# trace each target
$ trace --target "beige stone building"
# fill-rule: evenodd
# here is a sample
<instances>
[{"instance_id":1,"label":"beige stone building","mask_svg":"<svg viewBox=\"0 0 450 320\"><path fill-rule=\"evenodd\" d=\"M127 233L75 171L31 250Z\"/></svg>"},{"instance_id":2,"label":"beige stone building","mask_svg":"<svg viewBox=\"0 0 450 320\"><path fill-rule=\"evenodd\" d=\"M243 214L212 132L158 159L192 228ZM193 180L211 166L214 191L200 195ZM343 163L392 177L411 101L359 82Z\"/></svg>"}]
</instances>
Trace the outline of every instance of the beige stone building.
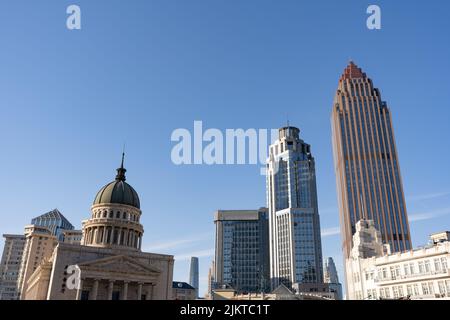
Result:
<instances>
[{"instance_id":1,"label":"beige stone building","mask_svg":"<svg viewBox=\"0 0 450 320\"><path fill-rule=\"evenodd\" d=\"M28 280L41 264L48 260L52 255L54 249L58 242L57 238L47 227L34 225L27 225L24 232L26 240L21 262L17 284L18 292L18 296L22 299L24 298L24 294L27 290L28 286Z\"/></svg>"},{"instance_id":2,"label":"beige stone building","mask_svg":"<svg viewBox=\"0 0 450 320\"><path fill-rule=\"evenodd\" d=\"M354 246L351 252L351 256L346 260L347 280L347 300L401 299L408 299L417 300L421 299L432 300L437 299L450 300L450 232L444 232L433 234L428 245L401 253L397 252L391 253L389 245L383 245L380 232L376 230L375 225L372 220L361 220L356 225L356 232L353 237Z\"/></svg>"},{"instance_id":3,"label":"beige stone building","mask_svg":"<svg viewBox=\"0 0 450 320\"><path fill-rule=\"evenodd\" d=\"M26 285L21 299L81 300L172 300L172 283L174 259L169 255L141 252L142 237L144 230L140 222L141 214L139 197L135 190L126 182L123 160L114 181L106 185L98 192L91 209L91 217L82 222L82 236L81 243L76 242L76 233L67 234L71 239L66 242L59 242L48 259L43 259L33 272L24 278Z\"/></svg>"}]
</instances>

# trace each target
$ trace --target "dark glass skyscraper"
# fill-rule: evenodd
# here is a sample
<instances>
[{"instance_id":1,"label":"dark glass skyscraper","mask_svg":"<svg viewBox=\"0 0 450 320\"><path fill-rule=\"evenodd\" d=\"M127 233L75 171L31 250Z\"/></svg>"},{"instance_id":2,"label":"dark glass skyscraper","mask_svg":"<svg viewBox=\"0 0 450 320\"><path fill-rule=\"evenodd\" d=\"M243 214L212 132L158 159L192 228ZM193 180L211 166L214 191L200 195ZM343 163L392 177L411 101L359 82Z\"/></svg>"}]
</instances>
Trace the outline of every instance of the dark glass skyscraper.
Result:
<instances>
[{"instance_id":1,"label":"dark glass skyscraper","mask_svg":"<svg viewBox=\"0 0 450 320\"><path fill-rule=\"evenodd\" d=\"M390 245L392 253L411 249L411 241L403 189L390 111L386 103L382 100L380 91L374 87L371 79L351 61L339 80L338 88L335 96L331 119L332 127L332 137L336 178L344 256L348 259L352 246L352 237L355 232L355 224L362 219L369 219L374 221L376 227L381 233L383 242Z\"/></svg>"}]
</instances>

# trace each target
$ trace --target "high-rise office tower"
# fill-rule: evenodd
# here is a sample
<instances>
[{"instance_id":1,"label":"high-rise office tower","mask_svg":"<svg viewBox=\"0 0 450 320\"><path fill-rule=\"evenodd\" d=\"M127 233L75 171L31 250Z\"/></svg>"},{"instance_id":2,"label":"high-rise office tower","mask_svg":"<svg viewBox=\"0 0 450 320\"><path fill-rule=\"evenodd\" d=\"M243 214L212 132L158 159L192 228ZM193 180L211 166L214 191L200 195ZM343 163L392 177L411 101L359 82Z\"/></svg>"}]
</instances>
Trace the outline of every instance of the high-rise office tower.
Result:
<instances>
[{"instance_id":1,"label":"high-rise office tower","mask_svg":"<svg viewBox=\"0 0 450 320\"><path fill-rule=\"evenodd\" d=\"M214 276L214 287L230 286L239 293L268 291L269 283L269 262L268 223L267 208L261 208L258 210L220 210L215 213L214 221L216 228Z\"/></svg>"},{"instance_id":2,"label":"high-rise office tower","mask_svg":"<svg viewBox=\"0 0 450 320\"><path fill-rule=\"evenodd\" d=\"M23 251L25 246L26 238L24 235L18 235L4 234L5 242L4 248L0 264L0 300L17 300L19 297L17 287L17 282L22 259Z\"/></svg>"},{"instance_id":3,"label":"high-rise office tower","mask_svg":"<svg viewBox=\"0 0 450 320\"><path fill-rule=\"evenodd\" d=\"M411 240L399 164L393 130L391 114L387 104L383 101L379 90L373 86L372 80L359 68L351 61L340 78L334 101L331 119L332 127L332 137L336 178L344 256L348 258L352 248L352 237L355 232L355 224L362 219L368 219L373 220L377 229L381 231L383 243L390 245L392 252L405 251L411 249Z\"/></svg>"},{"instance_id":4,"label":"high-rise office tower","mask_svg":"<svg viewBox=\"0 0 450 320\"><path fill-rule=\"evenodd\" d=\"M199 261L198 257L191 257L190 266L190 270L189 283L195 290L196 298L198 298L199 282Z\"/></svg>"},{"instance_id":5,"label":"high-rise office tower","mask_svg":"<svg viewBox=\"0 0 450 320\"><path fill-rule=\"evenodd\" d=\"M279 138L270 146L267 167L267 201L269 213L270 239L270 270L273 289L281 283L289 287L295 286L299 291L313 291L315 286L323 283L323 271L320 226L317 199L315 171L315 163L310 148L299 136L300 130L294 127L289 126L279 129Z\"/></svg>"}]
</instances>

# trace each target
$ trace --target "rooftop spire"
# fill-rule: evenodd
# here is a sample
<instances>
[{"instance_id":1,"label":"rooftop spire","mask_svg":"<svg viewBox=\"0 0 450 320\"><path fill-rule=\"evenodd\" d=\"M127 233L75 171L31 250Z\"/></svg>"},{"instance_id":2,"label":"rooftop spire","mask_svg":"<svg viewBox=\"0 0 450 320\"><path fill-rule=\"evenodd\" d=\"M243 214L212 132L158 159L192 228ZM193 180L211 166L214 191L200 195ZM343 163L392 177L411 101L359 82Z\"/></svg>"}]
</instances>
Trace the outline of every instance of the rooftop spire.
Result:
<instances>
[{"instance_id":1,"label":"rooftop spire","mask_svg":"<svg viewBox=\"0 0 450 320\"><path fill-rule=\"evenodd\" d=\"M126 169L124 167L124 158L125 154L126 153L122 152L122 156L121 167L117 169L117 174L115 179L119 181L125 181L126 179L125 175L126 171Z\"/></svg>"}]
</instances>

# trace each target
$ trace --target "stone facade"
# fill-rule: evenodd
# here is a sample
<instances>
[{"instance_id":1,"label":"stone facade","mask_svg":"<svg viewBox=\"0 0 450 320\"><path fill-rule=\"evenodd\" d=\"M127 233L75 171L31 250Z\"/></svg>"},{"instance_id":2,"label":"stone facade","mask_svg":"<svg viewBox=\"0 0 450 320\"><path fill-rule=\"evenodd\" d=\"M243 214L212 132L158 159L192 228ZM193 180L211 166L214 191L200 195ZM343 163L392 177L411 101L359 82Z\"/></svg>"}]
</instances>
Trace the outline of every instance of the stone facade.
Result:
<instances>
[{"instance_id":1,"label":"stone facade","mask_svg":"<svg viewBox=\"0 0 450 320\"><path fill-rule=\"evenodd\" d=\"M141 252L142 238L144 230L140 222L141 212L139 199L137 194L131 186L125 182L125 169L122 164L114 181L104 186L98 193L91 208L91 217L83 222L81 243L77 241L79 234L71 233L69 241L59 242L47 259L47 255L42 257L40 265L33 265L32 274L27 271L23 279L22 299L42 300L46 299L51 300L168 300L172 299L172 283L174 260L172 255L157 254Z\"/></svg>"},{"instance_id":2,"label":"stone facade","mask_svg":"<svg viewBox=\"0 0 450 320\"><path fill-rule=\"evenodd\" d=\"M384 299L443 299L450 300L450 240L448 232L431 235L431 241L429 245L405 252L390 253L388 244L383 246L381 237L373 235L380 232L373 232L374 226L373 222L361 221L357 223L357 230L352 241L359 244L352 249L351 257L346 260L347 280L347 299L351 300Z\"/></svg>"}]
</instances>

